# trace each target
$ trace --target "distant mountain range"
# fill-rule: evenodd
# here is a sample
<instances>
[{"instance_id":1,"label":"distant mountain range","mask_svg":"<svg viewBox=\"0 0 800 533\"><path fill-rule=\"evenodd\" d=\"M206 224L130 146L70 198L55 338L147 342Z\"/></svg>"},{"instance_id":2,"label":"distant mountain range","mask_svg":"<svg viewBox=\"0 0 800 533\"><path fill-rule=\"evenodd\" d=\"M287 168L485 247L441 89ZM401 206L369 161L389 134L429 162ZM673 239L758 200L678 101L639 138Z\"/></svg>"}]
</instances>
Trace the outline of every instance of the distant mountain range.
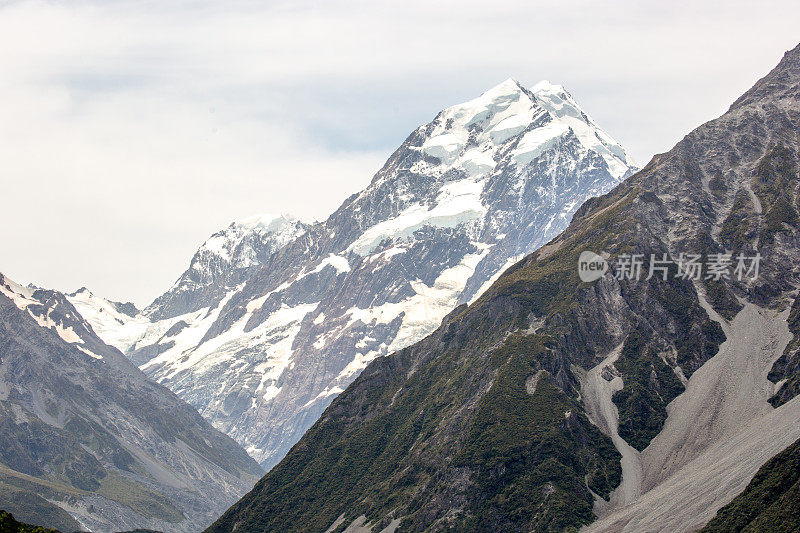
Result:
<instances>
[{"instance_id":1,"label":"distant mountain range","mask_svg":"<svg viewBox=\"0 0 800 533\"><path fill-rule=\"evenodd\" d=\"M440 231L456 246L462 238L469 256L481 257L473 268L461 251L452 261L467 267L457 306L431 335L405 348L395 340L333 402L280 463L208 530L212 532L311 531L603 531L697 531L725 507L708 531L787 531L796 529L796 445L755 475L768 460L800 439L800 298L800 279L800 45L720 116L692 131L669 152L655 156L647 166L603 196L585 201L563 233L506 270L485 292L478 290L492 276L488 267L545 242L578 203L542 203L544 198L562 198L559 161L584 161L565 168L603 170L615 180L627 172L621 162L615 175L605 153L592 152L571 129L564 129L539 93L504 84L475 103L445 111L431 124L415 132L368 189L378 191L386 180L393 185L380 195L361 193L325 222L285 249L225 304L209 339L234 323L252 327L283 309L298 309L281 287L285 276L271 276L303 246L322 246L316 260L334 262L312 286L338 287L342 297L373 296L373 292L350 293L339 280L350 280L375 253L412 258L392 236L421 209L415 207L431 178L392 181L425 166L476 160L471 147L499 141L492 172L478 195L486 212L470 201L467 176L437 187L436 199L455 188L465 197L459 221L475 216L466 233L428 230L435 242ZM329 374L297 357L310 341L330 346L332 331L380 322L380 314L332 311L319 296L308 296L307 305L286 371L274 383L273 408L299 375L325 376L317 382L330 387ZM159 358L145 366L175 385L177 376L193 367L211 368L188 355L186 370ZM537 104L520 113L527 120L498 116L493 110L507 100ZM607 275L583 281L578 267L589 269L587 257ZM390 225L370 218L383 204L392 215ZM607 179L577 188L597 193L613 181ZM246 303L256 293L265 299L262 307ZM529 191L532 209L518 209ZM451 257L449 246L431 257ZM439 202L420 211L435 214ZM376 278L384 286L377 257ZM409 313L397 322L401 333ZM426 287L436 287L415 271Z\"/></svg>"},{"instance_id":2,"label":"distant mountain range","mask_svg":"<svg viewBox=\"0 0 800 533\"><path fill-rule=\"evenodd\" d=\"M432 332L457 305L475 299L503 270L560 233L583 202L613 188L637 168L624 149L602 130L561 86L543 82L529 89L510 78L474 100L442 110L433 121L416 129L392 155L367 188L349 198L326 221L308 225L286 216L265 216L239 221L208 239L172 288L135 316L85 290L68 298L104 340L120 349L148 375L190 403L218 429L231 436L267 469L276 464L318 418L331 401L373 360L414 343Z\"/></svg>"},{"instance_id":3,"label":"distant mountain range","mask_svg":"<svg viewBox=\"0 0 800 533\"><path fill-rule=\"evenodd\" d=\"M212 428L195 410L161 385L154 384L119 351L103 342L64 295L55 291L20 286L0 273L0 508L13 513L17 519L65 531L90 530L96 532L120 531L146 527L158 530L194 532L206 526L239 496L249 490L263 471L234 441ZM125 315L128 306L116 305L113 312Z\"/></svg>"}]
</instances>

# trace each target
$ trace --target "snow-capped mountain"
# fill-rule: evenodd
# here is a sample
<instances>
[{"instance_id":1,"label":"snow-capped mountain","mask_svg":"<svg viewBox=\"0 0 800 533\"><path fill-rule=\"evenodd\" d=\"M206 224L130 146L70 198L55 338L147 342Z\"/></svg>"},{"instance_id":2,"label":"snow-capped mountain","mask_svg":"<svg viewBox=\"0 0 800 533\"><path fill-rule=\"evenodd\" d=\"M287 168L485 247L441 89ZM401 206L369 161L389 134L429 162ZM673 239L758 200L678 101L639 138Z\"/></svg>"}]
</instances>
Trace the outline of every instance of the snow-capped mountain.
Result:
<instances>
[{"instance_id":1,"label":"snow-capped mountain","mask_svg":"<svg viewBox=\"0 0 800 533\"><path fill-rule=\"evenodd\" d=\"M194 409L164 387L152 382L117 349L103 342L64 295L56 291L21 286L0 274L0 488L1 506L24 519L66 531L87 530L99 532L126 530L145 527L166 531L196 531L208 525L231 501L251 488L262 471L233 440L214 429ZM129 318L124 305L102 302L102 313ZM72 298L88 298L88 291L81 290Z\"/></svg>"},{"instance_id":2,"label":"snow-capped mountain","mask_svg":"<svg viewBox=\"0 0 800 533\"><path fill-rule=\"evenodd\" d=\"M305 228L295 227L298 234L241 275L228 276L232 263L223 264L214 276L200 278L192 273L208 250L218 250L224 246L205 244L174 288L151 305L145 314L125 322L116 333L98 327L148 374L197 408L216 427L231 436L267 469L277 463L319 416L332 399L348 385L371 360L404 347L431 333L454 308L477 297L503 270L562 231L583 201L608 191L634 170L635 165L623 148L586 115L565 89L543 81L529 90L510 78L473 100L445 109L431 122L416 129L392 155L365 190L347 199L327 220ZM91 309L83 310L89 321L95 320Z\"/></svg>"}]
</instances>

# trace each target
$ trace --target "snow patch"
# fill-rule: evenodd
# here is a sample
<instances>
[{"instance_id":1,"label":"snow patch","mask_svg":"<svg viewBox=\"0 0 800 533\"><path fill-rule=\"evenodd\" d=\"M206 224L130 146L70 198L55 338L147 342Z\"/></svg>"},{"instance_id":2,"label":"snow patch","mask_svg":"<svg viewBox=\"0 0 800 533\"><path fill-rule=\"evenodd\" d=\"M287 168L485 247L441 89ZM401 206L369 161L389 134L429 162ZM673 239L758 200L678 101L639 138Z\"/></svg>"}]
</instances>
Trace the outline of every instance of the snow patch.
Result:
<instances>
[{"instance_id":1,"label":"snow patch","mask_svg":"<svg viewBox=\"0 0 800 533\"><path fill-rule=\"evenodd\" d=\"M490 130L490 134L491 140L497 144L501 144L520 133L528 127L532 118L532 113L528 113L523 115L513 115L504 119Z\"/></svg>"},{"instance_id":2,"label":"snow patch","mask_svg":"<svg viewBox=\"0 0 800 533\"><path fill-rule=\"evenodd\" d=\"M480 198L486 180L464 179L444 184L437 195L434 206L429 208L421 204L415 204L406 209L396 217L377 224L366 231L348 247L348 251L364 256L372 253L379 244L387 239L397 240L408 239L417 231L426 226L449 228L481 218L485 215L486 209Z\"/></svg>"},{"instance_id":3,"label":"snow patch","mask_svg":"<svg viewBox=\"0 0 800 533\"><path fill-rule=\"evenodd\" d=\"M321 392L313 399L305 404L304 407L308 407L320 400L328 397L337 395L345 391L344 389L338 386L334 386L332 387L327 387Z\"/></svg>"},{"instance_id":4,"label":"snow patch","mask_svg":"<svg viewBox=\"0 0 800 533\"><path fill-rule=\"evenodd\" d=\"M151 322L145 317L141 315L131 317L118 311L112 303L105 299L94 294L87 290L83 290L66 296L68 300L85 320L89 323L93 330L105 343L115 347L124 353L130 349L145 333L151 326Z\"/></svg>"},{"instance_id":5,"label":"snow patch","mask_svg":"<svg viewBox=\"0 0 800 533\"><path fill-rule=\"evenodd\" d=\"M422 148L423 153L436 158L447 164L452 162L463 147L464 143L459 137L452 133L446 133L427 139Z\"/></svg>"},{"instance_id":6,"label":"snow patch","mask_svg":"<svg viewBox=\"0 0 800 533\"><path fill-rule=\"evenodd\" d=\"M264 390L265 391L262 397L263 397L264 401L269 401L276 397L281 391L282 387L278 387L273 384L269 384Z\"/></svg>"},{"instance_id":7,"label":"snow patch","mask_svg":"<svg viewBox=\"0 0 800 533\"><path fill-rule=\"evenodd\" d=\"M518 165L526 165L538 157L545 151L551 148L557 141L557 140L570 131L570 127L566 125L555 122L551 122L546 125L536 129L527 132L523 135L513 153L512 158Z\"/></svg>"},{"instance_id":8,"label":"snow patch","mask_svg":"<svg viewBox=\"0 0 800 533\"><path fill-rule=\"evenodd\" d=\"M86 354L95 359L101 360L104 358L103 357L82 346L76 346L79 350Z\"/></svg>"},{"instance_id":9,"label":"snow patch","mask_svg":"<svg viewBox=\"0 0 800 533\"><path fill-rule=\"evenodd\" d=\"M467 173L470 177L474 177L487 174L494 170L496 163L492 157L491 153L482 151L478 149L470 149L459 160L459 164Z\"/></svg>"},{"instance_id":10,"label":"snow patch","mask_svg":"<svg viewBox=\"0 0 800 533\"><path fill-rule=\"evenodd\" d=\"M320 273L326 266L331 266L340 274L350 272L351 268L347 259L344 257L331 253L328 257L323 260L311 273Z\"/></svg>"}]
</instances>

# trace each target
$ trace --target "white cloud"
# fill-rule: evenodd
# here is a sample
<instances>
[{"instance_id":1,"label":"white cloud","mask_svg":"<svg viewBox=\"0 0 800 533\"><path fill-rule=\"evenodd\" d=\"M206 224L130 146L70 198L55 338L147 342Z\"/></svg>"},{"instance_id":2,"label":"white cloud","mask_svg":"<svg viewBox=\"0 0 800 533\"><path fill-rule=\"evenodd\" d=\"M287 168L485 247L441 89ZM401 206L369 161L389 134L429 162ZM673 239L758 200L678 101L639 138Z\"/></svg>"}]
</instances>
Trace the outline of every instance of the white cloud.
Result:
<instances>
[{"instance_id":1,"label":"white cloud","mask_svg":"<svg viewBox=\"0 0 800 533\"><path fill-rule=\"evenodd\" d=\"M746 3L742 2L674 3L624 1L609 6L594 2L297 2L203 1L159 2L130 0L69 2L0 0L0 180L3 208L0 212L0 272L63 289L86 285L107 296L146 303L182 272L198 243L234 218L261 212L287 212L322 219L348 195L364 186L386 157L416 125L430 120L439 109L472 97L511 74L529 85L545 77L567 86L590 113L644 163L654 152L666 150L691 128L723 111L732 100L772 67L782 52L796 44L797 2Z\"/></svg>"}]
</instances>

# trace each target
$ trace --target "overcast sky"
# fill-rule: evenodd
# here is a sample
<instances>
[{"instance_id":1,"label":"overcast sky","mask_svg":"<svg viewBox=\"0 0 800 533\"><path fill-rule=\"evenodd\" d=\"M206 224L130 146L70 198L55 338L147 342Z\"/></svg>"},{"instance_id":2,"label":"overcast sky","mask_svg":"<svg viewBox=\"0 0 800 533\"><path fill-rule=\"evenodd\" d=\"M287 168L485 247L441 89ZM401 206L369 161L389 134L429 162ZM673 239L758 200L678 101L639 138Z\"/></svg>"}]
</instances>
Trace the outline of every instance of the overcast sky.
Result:
<instances>
[{"instance_id":1,"label":"overcast sky","mask_svg":"<svg viewBox=\"0 0 800 533\"><path fill-rule=\"evenodd\" d=\"M71 291L85 285L100 295L144 305L171 285L207 236L236 219L258 213L280 212L322 220L348 196L364 187L381 164L415 127L431 120L440 109L471 98L510 76L529 86L544 78L564 85L592 117L644 164L656 153L666 151L693 127L720 114L800 40L800 2L631 2L377 1L280 2L184 0L0 1L0 271L18 281Z\"/></svg>"}]
</instances>

